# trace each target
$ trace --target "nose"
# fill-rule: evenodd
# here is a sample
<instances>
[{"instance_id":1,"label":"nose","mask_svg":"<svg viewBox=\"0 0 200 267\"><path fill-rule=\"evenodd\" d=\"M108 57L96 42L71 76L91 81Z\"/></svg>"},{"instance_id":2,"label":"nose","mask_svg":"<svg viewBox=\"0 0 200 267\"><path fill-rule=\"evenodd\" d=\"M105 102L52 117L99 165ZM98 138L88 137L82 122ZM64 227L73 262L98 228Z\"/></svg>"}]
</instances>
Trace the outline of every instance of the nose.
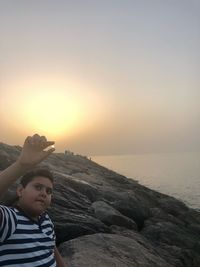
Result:
<instances>
[{"instance_id":1,"label":"nose","mask_svg":"<svg viewBox=\"0 0 200 267\"><path fill-rule=\"evenodd\" d=\"M45 187L43 187L40 191L40 195L45 196L46 198L47 194L47 191Z\"/></svg>"}]
</instances>

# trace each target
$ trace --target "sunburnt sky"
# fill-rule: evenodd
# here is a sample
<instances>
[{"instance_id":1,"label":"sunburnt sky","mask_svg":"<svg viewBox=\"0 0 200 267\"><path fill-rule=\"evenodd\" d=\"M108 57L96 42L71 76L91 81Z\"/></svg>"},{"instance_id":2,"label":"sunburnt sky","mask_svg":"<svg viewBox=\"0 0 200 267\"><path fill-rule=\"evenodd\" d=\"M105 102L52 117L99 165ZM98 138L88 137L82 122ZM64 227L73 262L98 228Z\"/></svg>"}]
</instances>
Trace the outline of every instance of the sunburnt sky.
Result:
<instances>
[{"instance_id":1,"label":"sunburnt sky","mask_svg":"<svg viewBox=\"0 0 200 267\"><path fill-rule=\"evenodd\" d=\"M199 86L200 82L200 2L195 0L83 0L72 1L66 0L0 0L0 120L1 126L0 141L5 143L22 145L24 138L28 135L38 133L56 141L57 152L67 149L85 155L96 155L171 152L200 151L200 90Z\"/></svg>"}]
</instances>

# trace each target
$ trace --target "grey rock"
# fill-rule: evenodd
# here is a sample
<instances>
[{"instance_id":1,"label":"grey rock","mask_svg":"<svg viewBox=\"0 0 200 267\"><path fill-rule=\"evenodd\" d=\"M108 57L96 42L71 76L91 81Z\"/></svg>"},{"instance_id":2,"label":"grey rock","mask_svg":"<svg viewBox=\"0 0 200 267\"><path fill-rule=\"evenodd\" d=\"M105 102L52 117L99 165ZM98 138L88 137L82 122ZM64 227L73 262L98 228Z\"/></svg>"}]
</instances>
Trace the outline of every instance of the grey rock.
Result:
<instances>
[{"instance_id":1,"label":"grey rock","mask_svg":"<svg viewBox=\"0 0 200 267\"><path fill-rule=\"evenodd\" d=\"M110 267L112 266L121 267L171 267L173 266L163 259L153 250L149 250L144 246L135 240L131 238L126 237L116 234L97 234L93 235L85 236L63 243L60 247L60 252L66 262L70 262L70 267L76 267L80 266L85 267Z\"/></svg>"},{"instance_id":2,"label":"grey rock","mask_svg":"<svg viewBox=\"0 0 200 267\"><path fill-rule=\"evenodd\" d=\"M54 173L55 179L52 205L48 211L54 223L57 237L57 244L69 267L99 266L104 267L110 266L129 267L149 267L159 266L166 267L200 267L200 212L190 208L180 201L172 197L160 193L141 185L136 181L111 171L87 158L79 155L58 153L53 153L41 166L50 168ZM19 146L11 146L0 143L0 170L4 169L17 159L21 149ZM10 205L15 199L15 191L17 183L15 183L2 198L0 203Z\"/></svg>"},{"instance_id":3,"label":"grey rock","mask_svg":"<svg viewBox=\"0 0 200 267\"><path fill-rule=\"evenodd\" d=\"M93 208L96 219L97 218L101 221L107 225L114 225L123 226L129 229L133 229L137 230L137 226L135 222L129 218L123 215L118 211L113 208L113 207L102 201L97 201L93 203L91 207Z\"/></svg>"}]
</instances>

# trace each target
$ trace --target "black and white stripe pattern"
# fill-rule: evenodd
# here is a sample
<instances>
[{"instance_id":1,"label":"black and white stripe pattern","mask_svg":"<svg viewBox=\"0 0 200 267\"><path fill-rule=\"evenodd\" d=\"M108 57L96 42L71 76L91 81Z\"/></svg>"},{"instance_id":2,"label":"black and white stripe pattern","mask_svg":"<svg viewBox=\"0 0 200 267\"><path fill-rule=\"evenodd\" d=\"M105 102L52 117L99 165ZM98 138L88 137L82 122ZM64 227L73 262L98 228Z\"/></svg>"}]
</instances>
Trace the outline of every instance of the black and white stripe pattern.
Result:
<instances>
[{"instance_id":1,"label":"black and white stripe pattern","mask_svg":"<svg viewBox=\"0 0 200 267\"><path fill-rule=\"evenodd\" d=\"M2 215L2 221L0 225L0 266L19 267L55 267L56 265L54 257L55 235L53 225L47 213L43 214L38 224L34 222L23 214L22 212L15 208L9 208L4 206L0 206L0 211Z\"/></svg>"}]
</instances>

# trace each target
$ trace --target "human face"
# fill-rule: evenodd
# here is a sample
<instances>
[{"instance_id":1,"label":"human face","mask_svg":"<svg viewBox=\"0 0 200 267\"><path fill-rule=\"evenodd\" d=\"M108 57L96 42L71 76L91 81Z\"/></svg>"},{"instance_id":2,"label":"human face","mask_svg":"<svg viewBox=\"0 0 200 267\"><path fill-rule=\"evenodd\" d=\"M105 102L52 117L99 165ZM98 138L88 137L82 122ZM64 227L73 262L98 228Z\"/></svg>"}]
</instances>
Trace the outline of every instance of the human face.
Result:
<instances>
[{"instance_id":1,"label":"human face","mask_svg":"<svg viewBox=\"0 0 200 267\"><path fill-rule=\"evenodd\" d=\"M20 185L17 190L17 195L18 193L19 199L18 204L20 208L22 208L25 213L30 217L33 219L37 219L39 215L43 213L49 206L51 202L52 193L53 189L53 185L51 181L48 178L40 176L36 176L35 178L24 187Z\"/></svg>"}]
</instances>

